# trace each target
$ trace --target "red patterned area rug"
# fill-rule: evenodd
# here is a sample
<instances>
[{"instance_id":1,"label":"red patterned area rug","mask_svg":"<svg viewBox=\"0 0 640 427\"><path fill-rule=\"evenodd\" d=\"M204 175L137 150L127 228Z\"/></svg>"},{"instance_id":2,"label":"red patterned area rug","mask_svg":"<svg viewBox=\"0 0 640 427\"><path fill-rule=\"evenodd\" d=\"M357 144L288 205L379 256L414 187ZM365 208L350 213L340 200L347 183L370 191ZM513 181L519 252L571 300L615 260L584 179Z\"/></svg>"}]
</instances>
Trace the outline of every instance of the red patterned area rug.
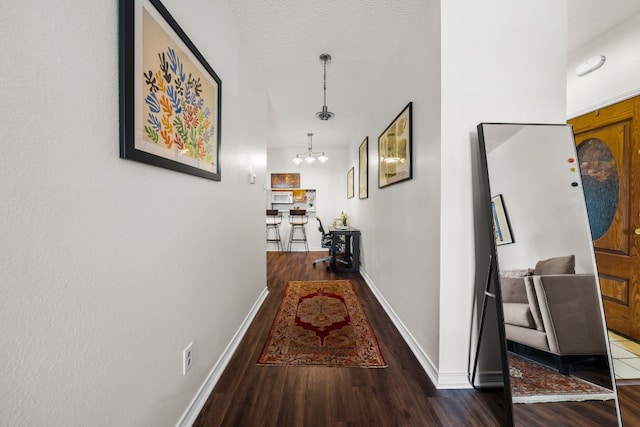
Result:
<instances>
[{"instance_id":1,"label":"red patterned area rug","mask_svg":"<svg viewBox=\"0 0 640 427\"><path fill-rule=\"evenodd\" d=\"M596 400L607 400L616 398L613 391L571 375L563 375L551 368L531 360L509 352L508 358L512 396L513 403L539 403Z\"/></svg>"},{"instance_id":2,"label":"red patterned area rug","mask_svg":"<svg viewBox=\"0 0 640 427\"><path fill-rule=\"evenodd\" d=\"M289 282L262 353L258 360L257 365L276 366L323 366L381 368L386 366L375 336L352 284L349 280L326 280L324 281L295 281Z\"/></svg>"}]
</instances>

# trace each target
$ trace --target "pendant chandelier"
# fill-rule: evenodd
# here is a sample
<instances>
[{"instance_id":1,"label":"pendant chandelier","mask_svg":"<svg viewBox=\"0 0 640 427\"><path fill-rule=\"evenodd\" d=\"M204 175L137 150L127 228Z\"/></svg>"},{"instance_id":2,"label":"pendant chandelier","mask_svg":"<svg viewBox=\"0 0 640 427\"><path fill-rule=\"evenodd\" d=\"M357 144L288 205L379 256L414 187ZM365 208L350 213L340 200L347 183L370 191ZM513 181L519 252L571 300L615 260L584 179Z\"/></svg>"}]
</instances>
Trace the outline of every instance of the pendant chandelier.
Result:
<instances>
[{"instance_id":1,"label":"pendant chandelier","mask_svg":"<svg viewBox=\"0 0 640 427\"><path fill-rule=\"evenodd\" d=\"M324 152L312 152L312 139L313 133L308 133L308 149L307 153L297 154L293 161L295 164L299 164L305 161L308 163L313 163L317 159L322 162L325 162L329 159L326 157Z\"/></svg>"},{"instance_id":2,"label":"pendant chandelier","mask_svg":"<svg viewBox=\"0 0 640 427\"><path fill-rule=\"evenodd\" d=\"M323 106L321 111L315 114L316 117L324 121L332 119L336 115L328 110L326 103L326 68L327 62L331 61L331 56L326 53L322 53L319 58L324 64L324 101Z\"/></svg>"}]
</instances>

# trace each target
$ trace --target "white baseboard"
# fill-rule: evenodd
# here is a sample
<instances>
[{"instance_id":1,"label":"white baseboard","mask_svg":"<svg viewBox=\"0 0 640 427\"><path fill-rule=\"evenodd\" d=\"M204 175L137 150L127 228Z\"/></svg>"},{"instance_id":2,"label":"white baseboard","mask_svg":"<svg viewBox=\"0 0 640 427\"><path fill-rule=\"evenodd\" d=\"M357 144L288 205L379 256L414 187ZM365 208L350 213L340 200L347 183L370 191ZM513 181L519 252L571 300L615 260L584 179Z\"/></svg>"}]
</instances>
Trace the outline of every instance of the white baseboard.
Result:
<instances>
[{"instance_id":1,"label":"white baseboard","mask_svg":"<svg viewBox=\"0 0 640 427\"><path fill-rule=\"evenodd\" d=\"M469 381L469 377L467 373L439 373L439 383L437 384L437 388L442 389L467 389L472 387ZM496 372L478 373L475 382L477 388L495 388L503 386L503 375L501 371Z\"/></svg>"},{"instance_id":2,"label":"white baseboard","mask_svg":"<svg viewBox=\"0 0 640 427\"><path fill-rule=\"evenodd\" d=\"M472 387L468 379L468 373L452 372L454 373L438 373L438 381L436 384L436 388L441 389L467 389Z\"/></svg>"},{"instance_id":3,"label":"white baseboard","mask_svg":"<svg viewBox=\"0 0 640 427\"><path fill-rule=\"evenodd\" d=\"M243 321L240 327L214 366L203 384L176 425L176 427L191 427L205 404L214 387L225 369L251 323L268 294L268 290L266 286Z\"/></svg>"},{"instance_id":4,"label":"white baseboard","mask_svg":"<svg viewBox=\"0 0 640 427\"><path fill-rule=\"evenodd\" d=\"M439 373L437 368L409 331L366 273L366 272L361 266L360 272L365 281L395 326L398 330L413 353L435 386L439 389L443 388L448 389L452 389L471 388L466 372L456 373Z\"/></svg>"}]
</instances>

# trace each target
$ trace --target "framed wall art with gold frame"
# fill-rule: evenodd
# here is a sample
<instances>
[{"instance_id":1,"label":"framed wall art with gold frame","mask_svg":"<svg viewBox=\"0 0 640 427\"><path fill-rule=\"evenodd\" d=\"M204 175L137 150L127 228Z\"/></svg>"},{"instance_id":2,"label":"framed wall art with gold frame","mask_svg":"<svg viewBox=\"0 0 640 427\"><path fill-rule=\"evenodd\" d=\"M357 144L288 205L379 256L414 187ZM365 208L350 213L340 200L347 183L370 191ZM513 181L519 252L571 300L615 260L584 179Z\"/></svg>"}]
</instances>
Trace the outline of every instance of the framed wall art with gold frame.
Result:
<instances>
[{"instance_id":1,"label":"framed wall art with gold frame","mask_svg":"<svg viewBox=\"0 0 640 427\"><path fill-rule=\"evenodd\" d=\"M407 105L381 134L378 139L378 153L379 157L378 166L378 187L383 188L403 181L412 179L413 175L412 164L412 101Z\"/></svg>"},{"instance_id":2,"label":"framed wall art with gold frame","mask_svg":"<svg viewBox=\"0 0 640 427\"><path fill-rule=\"evenodd\" d=\"M359 147L359 199L364 199L368 198L368 137L365 137Z\"/></svg>"}]
</instances>

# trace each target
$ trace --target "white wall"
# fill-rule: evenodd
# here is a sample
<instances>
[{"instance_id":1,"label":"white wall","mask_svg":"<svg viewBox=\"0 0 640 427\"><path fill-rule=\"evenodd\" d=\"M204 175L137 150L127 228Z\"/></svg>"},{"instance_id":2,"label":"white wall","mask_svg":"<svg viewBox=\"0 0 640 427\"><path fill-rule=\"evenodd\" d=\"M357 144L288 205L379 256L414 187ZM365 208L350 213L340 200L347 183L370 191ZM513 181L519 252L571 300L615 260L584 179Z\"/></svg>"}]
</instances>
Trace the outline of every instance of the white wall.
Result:
<instances>
[{"instance_id":1,"label":"white wall","mask_svg":"<svg viewBox=\"0 0 640 427\"><path fill-rule=\"evenodd\" d=\"M310 189L316 189L316 213L309 213L309 223L307 227L307 235L310 251L326 250L321 247L321 237L315 217L320 217L325 229L344 211L349 215L347 208L346 190L347 174L348 170L346 154L347 148L334 148L314 147L314 151L323 151L329 159L326 163L321 163L317 161L311 164L304 162L299 165L294 164L292 160L297 153L302 153L306 151L306 136L304 136L299 149L275 148L269 149L267 153L267 173L263 184L265 188L270 188L270 173L300 173L301 188ZM283 242L287 238L290 228L285 216L280 232ZM304 251L304 246L300 243L292 245L292 251ZM265 207L270 208L268 197L268 192L265 192ZM266 249L273 250L274 246L269 244ZM359 226L355 221L350 221L355 227Z\"/></svg>"},{"instance_id":2,"label":"white wall","mask_svg":"<svg viewBox=\"0 0 640 427\"><path fill-rule=\"evenodd\" d=\"M411 335L429 365L438 371L438 386L464 386L466 382L470 319L475 276L474 207L473 170L472 153L477 145L476 126L483 121L528 122L563 122L565 109L566 3L528 1L525 5L508 5L496 0L475 6L461 1L443 2L421 1L394 56L380 76L380 81L393 82L372 93L362 127L354 132L348 155L357 172L358 144L369 135L369 198L347 200L347 208L362 231L362 255L363 269ZM410 100L414 103L414 179L382 189L377 189L377 136ZM528 66L532 59L543 58L547 66L542 70Z\"/></svg>"},{"instance_id":3,"label":"white wall","mask_svg":"<svg viewBox=\"0 0 640 427\"><path fill-rule=\"evenodd\" d=\"M15 2L4 4L0 22L0 52L5 60L5 72L0 74L3 95L0 108L3 118L3 145L0 157L0 306L0 425L63 426L174 426L193 398L265 286L264 218L253 213L264 210L262 186L247 183L250 170L258 174L258 183L265 180L266 157L265 140L267 101L265 90L238 35L226 0L163 0L222 79L222 182L215 182L119 158L117 2L62 0L54 2ZM181 352L192 341L195 363L186 377L181 374Z\"/></svg>"},{"instance_id":4,"label":"white wall","mask_svg":"<svg viewBox=\"0 0 640 427\"><path fill-rule=\"evenodd\" d=\"M362 266L368 276L412 335L433 369L438 363L440 273L440 110L440 30L439 1L420 1L394 55L381 73L380 82L384 82L371 91L370 99L365 103L368 107L362 119L362 126L354 132L348 154L350 167L355 166L356 196L347 202L347 210L354 218L354 223L362 232ZM378 137L411 100L413 104L413 179L378 189ZM358 148L365 136L369 136L369 199L360 200L357 195L358 161Z\"/></svg>"},{"instance_id":5,"label":"white wall","mask_svg":"<svg viewBox=\"0 0 640 427\"><path fill-rule=\"evenodd\" d=\"M593 247L589 230L585 202L581 186L573 187L572 182L580 182L580 170L571 171L570 167L576 165L566 162L570 158L577 158L575 144L571 128L566 126L529 126L519 128L507 141L487 154L488 168L492 195L502 195L515 243L498 246L497 253L500 270L534 268L538 261L558 256L575 255L576 261L575 269L577 274L594 274ZM485 134L486 140L492 137L488 129Z\"/></svg>"},{"instance_id":6,"label":"white wall","mask_svg":"<svg viewBox=\"0 0 640 427\"><path fill-rule=\"evenodd\" d=\"M619 101L640 93L640 52L638 48L640 44L640 14L637 14L607 33L569 54L567 68L567 117L572 118ZM599 69L580 78L574 73L577 65L596 55L603 55L607 58L605 64Z\"/></svg>"},{"instance_id":7,"label":"white wall","mask_svg":"<svg viewBox=\"0 0 640 427\"><path fill-rule=\"evenodd\" d=\"M441 3L442 31L442 105L441 134L442 145L441 168L442 176L440 264L440 318L439 369L441 384L454 383L464 377L467 368L469 324L476 260L474 234L474 205L482 194L473 193L472 154L477 143L476 125L482 122L562 123L565 119L566 103L566 41L567 7L566 1L545 0L531 0L515 2L492 0L477 3L460 0L454 0ZM486 262L486 258L480 257L478 262Z\"/></svg>"}]
</instances>

